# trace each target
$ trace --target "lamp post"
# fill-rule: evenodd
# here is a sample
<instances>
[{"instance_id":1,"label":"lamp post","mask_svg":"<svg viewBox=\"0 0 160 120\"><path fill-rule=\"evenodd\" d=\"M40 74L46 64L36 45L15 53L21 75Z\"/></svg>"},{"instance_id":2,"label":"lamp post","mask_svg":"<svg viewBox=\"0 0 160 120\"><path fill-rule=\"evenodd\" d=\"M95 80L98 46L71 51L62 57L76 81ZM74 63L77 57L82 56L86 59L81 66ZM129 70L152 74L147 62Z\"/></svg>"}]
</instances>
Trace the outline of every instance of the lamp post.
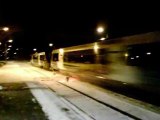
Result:
<instances>
[{"instance_id":1,"label":"lamp post","mask_svg":"<svg viewBox=\"0 0 160 120\"><path fill-rule=\"evenodd\" d=\"M53 47L53 43L49 43L49 47Z\"/></svg>"},{"instance_id":2,"label":"lamp post","mask_svg":"<svg viewBox=\"0 0 160 120\"><path fill-rule=\"evenodd\" d=\"M47 51L46 57L48 64L48 69L52 68L51 67L51 63L52 53L53 45L55 44L52 43L47 44L49 45L49 47Z\"/></svg>"},{"instance_id":3,"label":"lamp post","mask_svg":"<svg viewBox=\"0 0 160 120\"><path fill-rule=\"evenodd\" d=\"M1 29L6 32L10 30L9 29L8 27L5 27L1 28Z\"/></svg>"},{"instance_id":4,"label":"lamp post","mask_svg":"<svg viewBox=\"0 0 160 120\"><path fill-rule=\"evenodd\" d=\"M35 48L32 50L35 52L38 50Z\"/></svg>"},{"instance_id":5,"label":"lamp post","mask_svg":"<svg viewBox=\"0 0 160 120\"><path fill-rule=\"evenodd\" d=\"M4 49L5 62L6 61L7 55L7 45L6 41L4 45L5 49L4 47L5 51ZM0 27L0 30L6 32L10 31L9 30L9 27ZM0 46L2 44L0 41ZM12 41L13 43L13 40Z\"/></svg>"},{"instance_id":6,"label":"lamp post","mask_svg":"<svg viewBox=\"0 0 160 120\"><path fill-rule=\"evenodd\" d=\"M7 43L12 43L13 41L14 40L10 39L6 42L5 43L5 61L7 61L7 52L8 54L7 50L8 52L12 46L10 44L8 47L10 48L7 48L7 47Z\"/></svg>"},{"instance_id":7,"label":"lamp post","mask_svg":"<svg viewBox=\"0 0 160 120\"><path fill-rule=\"evenodd\" d=\"M108 37L108 32L107 34L104 26L99 26L99 28L98 26L96 30L97 32L101 37L99 40L103 41L107 39Z\"/></svg>"},{"instance_id":8,"label":"lamp post","mask_svg":"<svg viewBox=\"0 0 160 120\"><path fill-rule=\"evenodd\" d=\"M97 32L101 34L102 33L104 32L104 27L100 26L97 28Z\"/></svg>"}]
</instances>

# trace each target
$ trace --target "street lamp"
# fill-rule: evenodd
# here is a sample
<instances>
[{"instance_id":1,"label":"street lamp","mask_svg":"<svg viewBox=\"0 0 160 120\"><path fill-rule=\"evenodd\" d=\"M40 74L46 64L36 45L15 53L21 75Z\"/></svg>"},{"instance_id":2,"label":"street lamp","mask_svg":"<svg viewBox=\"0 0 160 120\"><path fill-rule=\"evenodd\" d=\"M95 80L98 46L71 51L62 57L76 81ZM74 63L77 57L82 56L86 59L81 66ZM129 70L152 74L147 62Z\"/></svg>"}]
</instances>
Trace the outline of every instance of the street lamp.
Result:
<instances>
[{"instance_id":1,"label":"street lamp","mask_svg":"<svg viewBox=\"0 0 160 120\"><path fill-rule=\"evenodd\" d=\"M49 47L52 47L53 45L53 43L49 43Z\"/></svg>"},{"instance_id":2,"label":"street lamp","mask_svg":"<svg viewBox=\"0 0 160 120\"><path fill-rule=\"evenodd\" d=\"M10 30L9 29L8 27L3 27L2 30L6 32Z\"/></svg>"},{"instance_id":3,"label":"street lamp","mask_svg":"<svg viewBox=\"0 0 160 120\"><path fill-rule=\"evenodd\" d=\"M10 43L12 43L14 41L11 39L7 41Z\"/></svg>"},{"instance_id":4,"label":"street lamp","mask_svg":"<svg viewBox=\"0 0 160 120\"><path fill-rule=\"evenodd\" d=\"M37 51L36 47L35 49L34 47L33 51Z\"/></svg>"},{"instance_id":5,"label":"street lamp","mask_svg":"<svg viewBox=\"0 0 160 120\"><path fill-rule=\"evenodd\" d=\"M104 27L101 26L97 28L97 32L99 33L103 33L104 31Z\"/></svg>"},{"instance_id":6,"label":"street lamp","mask_svg":"<svg viewBox=\"0 0 160 120\"><path fill-rule=\"evenodd\" d=\"M105 31L105 27L101 26L100 26L96 29L97 33L101 34L101 38L99 40L103 41L108 38L108 35L106 29Z\"/></svg>"},{"instance_id":7,"label":"street lamp","mask_svg":"<svg viewBox=\"0 0 160 120\"><path fill-rule=\"evenodd\" d=\"M10 39L7 41L5 43L5 60L7 60L7 56L8 52L6 51L9 51L12 46L10 44L8 47L10 48L7 48L7 43L8 41L8 43L12 43L13 41L14 40ZM7 26L6 28L3 28L7 30ZM8 30L9 30L9 29L8 28Z\"/></svg>"}]
</instances>

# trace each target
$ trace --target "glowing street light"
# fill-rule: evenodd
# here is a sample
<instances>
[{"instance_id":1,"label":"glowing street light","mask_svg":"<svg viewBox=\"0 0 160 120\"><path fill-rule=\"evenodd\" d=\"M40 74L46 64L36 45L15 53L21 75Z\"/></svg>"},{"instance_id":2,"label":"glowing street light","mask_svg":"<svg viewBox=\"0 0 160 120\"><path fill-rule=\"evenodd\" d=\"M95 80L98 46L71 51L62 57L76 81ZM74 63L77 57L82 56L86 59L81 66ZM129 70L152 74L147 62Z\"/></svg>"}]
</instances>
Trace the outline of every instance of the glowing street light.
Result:
<instances>
[{"instance_id":1,"label":"glowing street light","mask_svg":"<svg viewBox=\"0 0 160 120\"><path fill-rule=\"evenodd\" d=\"M0 41L0 46L2 44Z\"/></svg>"},{"instance_id":2,"label":"glowing street light","mask_svg":"<svg viewBox=\"0 0 160 120\"><path fill-rule=\"evenodd\" d=\"M14 55L18 54L16 53L15 51Z\"/></svg>"},{"instance_id":3,"label":"glowing street light","mask_svg":"<svg viewBox=\"0 0 160 120\"><path fill-rule=\"evenodd\" d=\"M33 51L37 51L36 47L35 49L34 47Z\"/></svg>"},{"instance_id":4,"label":"glowing street light","mask_svg":"<svg viewBox=\"0 0 160 120\"><path fill-rule=\"evenodd\" d=\"M6 32L10 30L9 29L8 27L5 27L1 29Z\"/></svg>"},{"instance_id":5,"label":"glowing street light","mask_svg":"<svg viewBox=\"0 0 160 120\"><path fill-rule=\"evenodd\" d=\"M97 28L97 32L99 33L103 33L104 31L104 27L101 26Z\"/></svg>"},{"instance_id":6,"label":"glowing street light","mask_svg":"<svg viewBox=\"0 0 160 120\"><path fill-rule=\"evenodd\" d=\"M102 25L98 27L97 26L96 32L97 30L97 33L101 35L101 38L99 40L103 41L107 39L108 39L108 34L106 30L106 26L104 24L102 27Z\"/></svg>"},{"instance_id":7,"label":"glowing street light","mask_svg":"<svg viewBox=\"0 0 160 120\"><path fill-rule=\"evenodd\" d=\"M151 55L151 52L148 52L145 54L150 55Z\"/></svg>"},{"instance_id":8,"label":"glowing street light","mask_svg":"<svg viewBox=\"0 0 160 120\"><path fill-rule=\"evenodd\" d=\"M10 43L12 43L14 41L11 39L7 41Z\"/></svg>"},{"instance_id":9,"label":"glowing street light","mask_svg":"<svg viewBox=\"0 0 160 120\"><path fill-rule=\"evenodd\" d=\"M49 47L52 47L53 45L53 43L49 43Z\"/></svg>"},{"instance_id":10,"label":"glowing street light","mask_svg":"<svg viewBox=\"0 0 160 120\"><path fill-rule=\"evenodd\" d=\"M10 45L7 47L11 48L13 46Z\"/></svg>"}]
</instances>

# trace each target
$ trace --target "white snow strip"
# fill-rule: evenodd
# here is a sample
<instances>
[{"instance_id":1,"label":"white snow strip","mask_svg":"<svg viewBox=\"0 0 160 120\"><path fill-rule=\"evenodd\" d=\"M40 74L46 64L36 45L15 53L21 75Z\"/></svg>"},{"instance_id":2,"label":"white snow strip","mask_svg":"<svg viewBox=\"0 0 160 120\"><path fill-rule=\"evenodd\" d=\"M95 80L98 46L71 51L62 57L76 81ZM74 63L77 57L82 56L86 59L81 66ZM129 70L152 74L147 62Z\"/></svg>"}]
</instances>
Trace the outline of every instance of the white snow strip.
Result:
<instances>
[{"instance_id":1,"label":"white snow strip","mask_svg":"<svg viewBox=\"0 0 160 120\"><path fill-rule=\"evenodd\" d=\"M60 82L75 89L84 93L94 98L103 102L112 106L114 106L114 107L126 112L143 120L160 120L160 114L157 113L143 108L127 102L122 100L123 99L118 99L118 97L115 97L108 94L104 91L101 90L97 87L93 85L83 82L75 80L71 78L69 82L67 82L64 80L59 80L59 82Z\"/></svg>"},{"instance_id":2,"label":"white snow strip","mask_svg":"<svg viewBox=\"0 0 160 120\"><path fill-rule=\"evenodd\" d=\"M93 120L93 119L88 117L85 113L81 111L77 108L74 106L69 102L63 98L61 98L63 102L67 104L69 106L75 111L82 116L87 120Z\"/></svg>"},{"instance_id":3,"label":"white snow strip","mask_svg":"<svg viewBox=\"0 0 160 120\"><path fill-rule=\"evenodd\" d=\"M63 103L62 100L59 99L58 96L55 95L51 90L47 89L38 89L40 85L38 85L34 83L27 83L27 85L31 88L36 88L37 86L37 89L31 89L31 91L34 96L42 107L42 109L48 118L50 120L90 120L92 119L88 119L85 115L86 119L80 115L76 114L75 113L72 109L71 111L70 108Z\"/></svg>"}]
</instances>

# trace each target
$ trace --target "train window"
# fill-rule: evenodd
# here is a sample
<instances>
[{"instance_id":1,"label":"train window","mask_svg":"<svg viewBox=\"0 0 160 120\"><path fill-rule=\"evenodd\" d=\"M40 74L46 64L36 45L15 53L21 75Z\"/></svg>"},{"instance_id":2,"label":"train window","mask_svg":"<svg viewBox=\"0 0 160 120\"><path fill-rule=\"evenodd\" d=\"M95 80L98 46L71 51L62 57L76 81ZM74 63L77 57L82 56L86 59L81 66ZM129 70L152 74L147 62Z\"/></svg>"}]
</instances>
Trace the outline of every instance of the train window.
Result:
<instances>
[{"instance_id":1,"label":"train window","mask_svg":"<svg viewBox=\"0 0 160 120\"><path fill-rule=\"evenodd\" d=\"M38 59L38 57L34 55L33 54L33 59Z\"/></svg>"},{"instance_id":2,"label":"train window","mask_svg":"<svg viewBox=\"0 0 160 120\"><path fill-rule=\"evenodd\" d=\"M54 53L52 57L53 62L54 61L58 61L58 53Z\"/></svg>"},{"instance_id":3,"label":"train window","mask_svg":"<svg viewBox=\"0 0 160 120\"><path fill-rule=\"evenodd\" d=\"M95 55L93 50L83 50L81 51L77 51L65 53L64 57L64 61L67 62L82 63L94 63L95 61Z\"/></svg>"},{"instance_id":4,"label":"train window","mask_svg":"<svg viewBox=\"0 0 160 120\"><path fill-rule=\"evenodd\" d=\"M45 60L45 55L40 55L40 60Z\"/></svg>"},{"instance_id":5,"label":"train window","mask_svg":"<svg viewBox=\"0 0 160 120\"><path fill-rule=\"evenodd\" d=\"M155 68L159 67L160 56L159 58L158 54L159 56L160 46L159 48L160 44L160 43L154 43L150 44L146 44L136 45L128 46L128 51L127 64L130 65L145 67Z\"/></svg>"},{"instance_id":6,"label":"train window","mask_svg":"<svg viewBox=\"0 0 160 120\"><path fill-rule=\"evenodd\" d=\"M99 60L100 65L101 64L105 64L109 63L108 58L108 56L107 49L100 49L99 52L98 56L97 56Z\"/></svg>"}]
</instances>

